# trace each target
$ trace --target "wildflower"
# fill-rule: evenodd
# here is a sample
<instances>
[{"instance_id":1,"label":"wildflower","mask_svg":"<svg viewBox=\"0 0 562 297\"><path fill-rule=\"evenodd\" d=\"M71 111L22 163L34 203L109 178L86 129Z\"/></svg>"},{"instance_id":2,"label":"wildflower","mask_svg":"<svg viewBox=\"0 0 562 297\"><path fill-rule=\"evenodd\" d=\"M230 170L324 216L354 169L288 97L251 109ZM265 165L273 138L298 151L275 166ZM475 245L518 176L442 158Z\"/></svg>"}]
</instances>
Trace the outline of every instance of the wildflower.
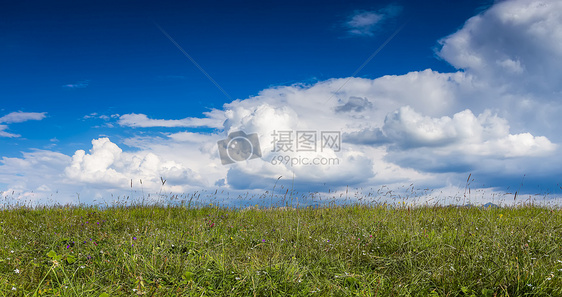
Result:
<instances>
[{"instance_id":1,"label":"wildflower","mask_svg":"<svg viewBox=\"0 0 562 297\"><path fill-rule=\"evenodd\" d=\"M15 269L14 271L17 275L18 273L19 275L20 271L19 269Z\"/></svg>"},{"instance_id":2,"label":"wildflower","mask_svg":"<svg viewBox=\"0 0 562 297\"><path fill-rule=\"evenodd\" d=\"M262 242L266 242L266 240L264 239L262 239Z\"/></svg>"},{"instance_id":3,"label":"wildflower","mask_svg":"<svg viewBox=\"0 0 562 297\"><path fill-rule=\"evenodd\" d=\"M11 289L12 291L16 291L17 290L16 287L12 287Z\"/></svg>"}]
</instances>

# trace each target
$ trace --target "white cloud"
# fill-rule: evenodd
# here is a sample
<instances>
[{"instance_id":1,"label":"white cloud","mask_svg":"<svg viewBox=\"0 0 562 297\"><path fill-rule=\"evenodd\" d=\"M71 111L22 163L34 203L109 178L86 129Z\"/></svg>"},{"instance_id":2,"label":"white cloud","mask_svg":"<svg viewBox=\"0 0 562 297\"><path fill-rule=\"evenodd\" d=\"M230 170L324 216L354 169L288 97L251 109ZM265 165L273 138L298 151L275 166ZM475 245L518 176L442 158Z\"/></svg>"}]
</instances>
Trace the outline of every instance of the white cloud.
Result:
<instances>
[{"instance_id":1,"label":"white cloud","mask_svg":"<svg viewBox=\"0 0 562 297\"><path fill-rule=\"evenodd\" d=\"M352 143L382 145L387 144L401 150L423 147L443 148L439 153L444 154L444 149L450 150L450 153L470 155L494 155L500 157L538 156L548 155L556 150L557 146L543 136L534 136L529 133L509 134L509 127L506 120L492 114L488 109L477 117L468 109L454 114L452 118L447 116L436 118L421 115L408 106L404 106L390 114L386 118L383 127L374 129L365 129L361 131L346 134L348 141Z\"/></svg>"},{"instance_id":2,"label":"white cloud","mask_svg":"<svg viewBox=\"0 0 562 297\"><path fill-rule=\"evenodd\" d=\"M5 137L14 138L22 136L18 134L15 134L3 131L8 129L8 126L6 125L0 125L0 137Z\"/></svg>"},{"instance_id":3,"label":"white cloud","mask_svg":"<svg viewBox=\"0 0 562 297\"><path fill-rule=\"evenodd\" d=\"M215 110L204 118L214 122L223 131L218 134L205 134L193 132L165 133L155 137L138 136L124 140L122 145L112 142L107 138L94 139L89 153L78 149L62 172L65 181L90 194L104 197L103 193L127 193L132 181L137 189L141 186L147 192L157 193L161 187L160 177L167 180L166 191L170 193L184 193L201 189L215 188L230 191L263 191L270 188L281 175L284 186L292 185L299 190L319 191L336 190L345 187L379 187L383 185L394 187L409 183L436 188L447 187L462 179L468 172L503 176L506 169L505 158L511 159L509 169L513 172L524 170L530 175L539 172L530 165L554 157L558 147L545 136L525 132L510 133L510 121L485 108L476 116L471 109L461 108L476 94L484 96L479 102L489 101L494 94L484 87L474 84L472 76L462 73L443 73L428 70L397 76L386 76L376 79L351 78L331 100L332 94L347 78L323 81L310 85L280 86L263 90L257 96L224 104L224 111ZM329 149L312 152L273 152L275 131L292 131L293 135L298 131L338 131L344 134L340 152ZM216 142L237 130L258 134L263 158L222 166ZM175 127L177 122L166 120L152 120L143 115L135 116L140 121L129 122L134 127L148 126ZM305 157L309 160L339 160L337 164L319 166L302 164ZM556 173L557 158L544 172ZM123 146L133 147L133 151L124 151ZM279 158L290 161L272 163ZM120 121L129 119L122 116L114 120Z\"/></svg>"},{"instance_id":4,"label":"white cloud","mask_svg":"<svg viewBox=\"0 0 562 297\"><path fill-rule=\"evenodd\" d=\"M0 137L16 138L21 137L21 135L7 132L6 131L9 127L6 125L2 125L2 123L10 124L13 123L19 123L32 120L43 120L46 116L45 112L40 113L34 112L23 112L19 111L17 112L12 112L4 116L0 117Z\"/></svg>"},{"instance_id":5,"label":"white cloud","mask_svg":"<svg viewBox=\"0 0 562 297\"><path fill-rule=\"evenodd\" d=\"M497 84L506 84L510 92L556 92L560 94L562 87L559 83L562 79L561 67L562 63L562 2L555 0L533 1L523 0L500 1L489 9L469 19L461 29L453 34L440 40L441 48L437 51L438 55L457 68L465 70L477 75L479 79Z\"/></svg>"},{"instance_id":6,"label":"white cloud","mask_svg":"<svg viewBox=\"0 0 562 297\"><path fill-rule=\"evenodd\" d=\"M14 198L21 202L27 201L32 202L39 202L52 204L57 202L64 203L69 199L69 193L75 195L76 191L81 191L74 185L66 185L63 173L65 168L70 162L70 157L60 153L44 150L35 150L30 152L24 152L22 158L14 158L2 157L0 160L0 183L8 186L0 188L0 196L10 198ZM59 191L64 192L64 198L57 196Z\"/></svg>"},{"instance_id":7,"label":"white cloud","mask_svg":"<svg viewBox=\"0 0 562 297\"><path fill-rule=\"evenodd\" d=\"M120 126L139 127L204 127L217 128L221 127L225 117L217 110L212 110L214 111L203 113L208 117L204 118L186 118L178 120L149 119L147 115L134 113L121 115L118 122Z\"/></svg>"},{"instance_id":8,"label":"white cloud","mask_svg":"<svg viewBox=\"0 0 562 297\"><path fill-rule=\"evenodd\" d=\"M72 158L72 162L64 171L66 177L70 180L91 185L102 188L125 189L130 186L130 180L141 181L146 189L156 191L160 185L160 176L171 181L168 186L174 188L178 191L185 189L185 185L195 186L200 185L200 177L190 169L183 165L171 159L164 154L157 155L149 151L143 151L132 153L123 152L121 148L107 138L101 138L92 140L92 147L89 154L82 150L76 151ZM173 181L179 181L183 184L178 184Z\"/></svg>"},{"instance_id":9,"label":"white cloud","mask_svg":"<svg viewBox=\"0 0 562 297\"><path fill-rule=\"evenodd\" d=\"M31 120L41 120L45 118L46 117L46 113L44 112L40 113L34 112L23 112L19 111L17 112L13 112L1 117L0 118L0 123L4 123L8 124L13 123L19 123Z\"/></svg>"},{"instance_id":10,"label":"white cloud","mask_svg":"<svg viewBox=\"0 0 562 297\"><path fill-rule=\"evenodd\" d=\"M381 25L389 19L393 18L400 14L402 10L401 6L391 4L376 11L363 11L355 12L345 24L348 29L348 33L352 35L361 36L373 36L379 30Z\"/></svg>"},{"instance_id":11,"label":"white cloud","mask_svg":"<svg viewBox=\"0 0 562 297\"><path fill-rule=\"evenodd\" d=\"M63 88L74 89L81 88L85 88L89 86L90 80L83 80L85 81L80 81L76 83L66 84L62 86Z\"/></svg>"}]
</instances>

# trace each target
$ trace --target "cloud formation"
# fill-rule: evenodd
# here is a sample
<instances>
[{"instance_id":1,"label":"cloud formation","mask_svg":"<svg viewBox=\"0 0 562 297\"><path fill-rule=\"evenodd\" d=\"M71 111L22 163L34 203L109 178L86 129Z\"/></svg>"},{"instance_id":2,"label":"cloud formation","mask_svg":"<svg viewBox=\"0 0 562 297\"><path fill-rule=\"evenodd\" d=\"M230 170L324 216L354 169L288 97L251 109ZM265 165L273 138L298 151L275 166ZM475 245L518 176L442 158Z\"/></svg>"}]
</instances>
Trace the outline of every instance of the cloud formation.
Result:
<instances>
[{"instance_id":1,"label":"cloud formation","mask_svg":"<svg viewBox=\"0 0 562 297\"><path fill-rule=\"evenodd\" d=\"M489 9L469 19L460 30L440 40L441 47L436 53L456 68L463 69L474 74L480 81L490 81L495 84L502 84L512 92L548 92L562 92L562 87L559 83L562 79L562 74L559 70L562 66L562 15L558 12L562 11L562 2L555 0L536 1L518 0L498 2Z\"/></svg>"},{"instance_id":2,"label":"cloud formation","mask_svg":"<svg viewBox=\"0 0 562 297\"><path fill-rule=\"evenodd\" d=\"M208 117L204 118L186 118L178 120L150 119L147 115L134 113L121 115L119 119L118 124L122 126L147 128L145 127L200 127L221 128L225 117L217 110L212 110L214 111L203 113Z\"/></svg>"},{"instance_id":3,"label":"cloud formation","mask_svg":"<svg viewBox=\"0 0 562 297\"><path fill-rule=\"evenodd\" d=\"M76 83L62 85L64 86L61 87L71 89L85 88L89 86L90 80L83 80L85 81L80 81Z\"/></svg>"},{"instance_id":4,"label":"cloud formation","mask_svg":"<svg viewBox=\"0 0 562 297\"><path fill-rule=\"evenodd\" d=\"M31 120L41 120L45 118L46 117L46 113L44 112L40 113L34 112L23 112L19 111L17 112L13 112L1 117L0 118L0 123L4 123L8 124L13 123L19 123Z\"/></svg>"},{"instance_id":5,"label":"cloud formation","mask_svg":"<svg viewBox=\"0 0 562 297\"><path fill-rule=\"evenodd\" d=\"M19 111L17 112L12 112L4 116L0 117L0 137L5 137L14 138L21 137L21 135L7 132L8 126L3 124L19 123L32 120L43 120L46 116L45 112L40 113L34 112L23 112Z\"/></svg>"},{"instance_id":6,"label":"cloud formation","mask_svg":"<svg viewBox=\"0 0 562 297\"><path fill-rule=\"evenodd\" d=\"M93 140L90 151L78 150L71 156L45 152L1 159L0 172L21 172L34 181L16 178L18 189L36 189L49 183L36 181L28 166L46 155L54 165L45 175L97 195L127 190L133 180L136 186L141 179L146 190L157 191L161 188L161 177L167 180L168 191L174 193L213 188L230 191L264 191L272 188L280 177L279 186L291 186L298 190L324 193L348 188L363 189L384 187L395 190L410 184L449 193L464 188L468 174L486 181L477 187L479 191L504 191L525 176L528 182L539 182L543 185L556 185L562 163L559 144L562 140L559 131L562 121L559 115L562 110L560 78L562 47L557 37L562 28L560 3L554 1L501 1L467 21L461 29L439 41L438 55L459 70L451 73L442 73L429 69L371 79L359 78L334 78L312 84L298 84L268 88L251 97L226 103L221 110L213 109L200 118L168 119L151 119L149 115L132 113L104 119L116 126L137 128L160 127L162 132L155 136L138 135L116 142L104 137ZM263 157L226 166L221 164L217 142L240 130L258 135ZM297 151L298 131L304 131L321 139L322 132L340 132L342 142L340 147ZM369 35L393 10L357 14L350 26L359 35ZM186 131L171 134L166 128L216 128L214 133ZM277 150L280 133L285 133L286 140L295 145L284 151ZM328 165L309 165L304 160L339 160ZM14 187L5 173L0 181ZM8 120L15 121L19 116L9 116ZM7 129L0 126L0 133Z\"/></svg>"},{"instance_id":7,"label":"cloud formation","mask_svg":"<svg viewBox=\"0 0 562 297\"><path fill-rule=\"evenodd\" d=\"M474 155L495 155L499 157L538 156L551 154L558 147L543 136L534 136L529 133L522 133L514 135L509 133L509 126L506 120L501 118L487 110L477 117L468 109L454 114L452 118L447 116L436 118L421 115L408 106L404 106L390 114L385 119L384 125L380 128L367 129L345 135L347 141L351 143L379 145L388 144L394 149L406 150L424 147L441 147L450 149L458 153Z\"/></svg>"},{"instance_id":8,"label":"cloud formation","mask_svg":"<svg viewBox=\"0 0 562 297\"><path fill-rule=\"evenodd\" d=\"M3 131L8 129L8 126L6 125L0 125L0 137L5 137L14 138L19 137L22 135L7 132Z\"/></svg>"},{"instance_id":9,"label":"cloud formation","mask_svg":"<svg viewBox=\"0 0 562 297\"><path fill-rule=\"evenodd\" d=\"M399 15L402 11L402 7L394 4L389 5L376 11L359 11L354 13L345 24L347 28L350 35L357 36L374 36L376 32L380 29L381 25L389 19L393 18Z\"/></svg>"},{"instance_id":10,"label":"cloud formation","mask_svg":"<svg viewBox=\"0 0 562 297\"><path fill-rule=\"evenodd\" d=\"M172 181L167 186L173 186L174 181L181 180L186 184L196 185L199 183L197 175L189 169L177 162L150 152L128 153L124 152L114 143L107 138L92 139L92 147L88 154L83 150L76 151L72 158L71 164L65 168L64 173L67 178L71 180L92 185L98 187L122 189L127 187L133 179L141 181L147 189L156 189L161 176ZM180 185L176 190L180 190L184 188Z\"/></svg>"}]
</instances>

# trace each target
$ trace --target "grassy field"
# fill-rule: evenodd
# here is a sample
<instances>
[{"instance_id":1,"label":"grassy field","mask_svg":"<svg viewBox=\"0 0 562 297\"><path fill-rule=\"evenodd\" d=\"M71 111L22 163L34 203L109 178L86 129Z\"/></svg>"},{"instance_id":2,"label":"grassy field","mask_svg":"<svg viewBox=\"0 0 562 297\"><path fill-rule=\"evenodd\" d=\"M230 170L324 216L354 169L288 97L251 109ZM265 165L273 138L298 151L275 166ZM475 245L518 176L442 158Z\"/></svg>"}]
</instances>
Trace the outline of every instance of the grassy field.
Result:
<instances>
[{"instance_id":1,"label":"grassy field","mask_svg":"<svg viewBox=\"0 0 562 297\"><path fill-rule=\"evenodd\" d=\"M91 207L77 207L11 208L0 212L0 296L126 296L137 295L160 296L387 296L562 296L562 210L531 206L507 208L427 207L350 206L342 207L290 209L227 209L210 205L196 208L174 207L117 207L102 209Z\"/></svg>"}]
</instances>

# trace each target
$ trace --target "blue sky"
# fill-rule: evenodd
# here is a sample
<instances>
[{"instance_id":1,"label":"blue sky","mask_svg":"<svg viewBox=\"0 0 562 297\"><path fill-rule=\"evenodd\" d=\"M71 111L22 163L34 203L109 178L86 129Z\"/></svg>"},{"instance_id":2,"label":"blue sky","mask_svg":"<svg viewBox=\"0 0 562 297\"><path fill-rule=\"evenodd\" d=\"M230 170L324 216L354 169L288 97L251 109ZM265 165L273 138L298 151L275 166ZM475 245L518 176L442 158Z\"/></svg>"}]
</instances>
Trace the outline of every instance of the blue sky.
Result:
<instances>
[{"instance_id":1,"label":"blue sky","mask_svg":"<svg viewBox=\"0 0 562 297\"><path fill-rule=\"evenodd\" d=\"M414 184L453 195L463 191L469 173L475 179L474 186L491 195L513 191L558 195L559 155L560 67L562 47L555 37L562 31L562 21L556 13L557 1L349 1L239 2L213 1L177 3L173 1L14 1L3 4L0 15L0 189L15 199L40 200L57 192L57 201L69 201L79 193L87 200L130 193L130 180L143 180L148 192L161 190L160 177L168 178L166 192L183 194L197 189L259 192L271 188L280 175L280 182L291 183L293 172L300 191L318 191L373 188ZM324 152L304 157L339 158L338 166L272 166L272 131L341 131L342 151ZM248 160L223 167L215 143L236 130L258 133L264 156L262 160ZM224 91L226 95L157 28L165 30ZM395 32L395 37L354 76L350 77ZM293 152L289 157L302 159L304 155Z\"/></svg>"}]
</instances>

